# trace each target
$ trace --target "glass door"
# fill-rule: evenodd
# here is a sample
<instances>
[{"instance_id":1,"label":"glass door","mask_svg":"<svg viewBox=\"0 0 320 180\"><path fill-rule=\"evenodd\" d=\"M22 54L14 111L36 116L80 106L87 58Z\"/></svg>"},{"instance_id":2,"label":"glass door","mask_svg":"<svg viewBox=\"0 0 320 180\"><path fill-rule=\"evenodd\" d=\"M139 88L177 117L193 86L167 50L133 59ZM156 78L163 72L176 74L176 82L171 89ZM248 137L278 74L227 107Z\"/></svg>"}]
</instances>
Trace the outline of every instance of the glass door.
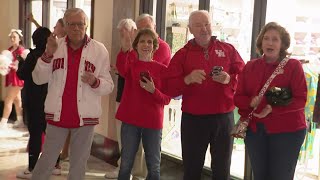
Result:
<instances>
[{"instance_id":1,"label":"glass door","mask_svg":"<svg viewBox=\"0 0 320 180\"><path fill-rule=\"evenodd\" d=\"M211 0L210 3L209 12L212 19L212 25L213 35L222 41L230 43L237 49L244 60L249 61L250 59L253 13L254 0L241 0L237 1L229 0ZM189 39L193 38L188 29L188 19L191 12L198 9L199 5L199 0L167 0L166 9L166 27L165 40L171 46L172 56L178 50L184 46ZM164 126L163 130L162 151L178 158L181 158L180 126L181 124L181 101L178 97L176 100L172 100L170 104L165 107ZM245 157L244 144L242 140L235 140L231 168L231 174L242 179L244 176L244 167ZM209 150L206 155L205 163L205 167L210 168L211 160ZM235 121L240 118L235 109Z\"/></svg>"},{"instance_id":2,"label":"glass door","mask_svg":"<svg viewBox=\"0 0 320 180\"><path fill-rule=\"evenodd\" d=\"M212 22L213 35L217 37L220 41L224 41L229 43L233 45L238 51L245 62L250 61L251 47L253 18L254 0L241 0L237 1L229 0L211 0L210 4L210 13L213 23ZM234 142L231 165L231 175L239 178L243 179L244 175L245 159L245 150L244 143L242 139L235 139ZM207 151L206 157L205 166L210 167L211 160L209 151ZM236 122L239 118L239 116L236 109L234 112L234 116Z\"/></svg>"},{"instance_id":3,"label":"glass door","mask_svg":"<svg viewBox=\"0 0 320 180\"><path fill-rule=\"evenodd\" d=\"M306 179L316 179L317 176L320 177L319 168L319 153L320 131L316 127L315 123L313 123L313 110L316 96L318 77L320 70L320 16L319 11L320 1L316 0L310 0L306 1L302 0L284 0L280 1L274 0L268 0L267 6L266 23L274 21L285 27L289 32L291 36L291 43L289 51L293 54L290 56L302 61L305 73L308 89L307 101L305 109L305 113L308 124L310 125L303 145L300 151L299 159L296 168L295 180ZM290 3L290 9L288 6Z\"/></svg>"},{"instance_id":4,"label":"glass door","mask_svg":"<svg viewBox=\"0 0 320 180\"><path fill-rule=\"evenodd\" d=\"M53 31L55 25L58 20L58 19L63 18L65 12L67 8L67 0L51 0L50 3L50 19L49 23L50 25L49 29Z\"/></svg>"},{"instance_id":5,"label":"glass door","mask_svg":"<svg viewBox=\"0 0 320 180\"><path fill-rule=\"evenodd\" d=\"M175 52L184 46L187 42L187 41L193 37L188 30L188 20L189 16L192 11L198 10L199 4L199 0L167 0L166 5L166 14L165 25L166 29L165 34L165 40L169 45L173 56ZM162 142L162 151L171 155L179 159L183 158L182 157L181 152L180 129L181 121L181 99L178 98L171 100L169 105L165 106L164 113L164 122Z\"/></svg>"}]
</instances>

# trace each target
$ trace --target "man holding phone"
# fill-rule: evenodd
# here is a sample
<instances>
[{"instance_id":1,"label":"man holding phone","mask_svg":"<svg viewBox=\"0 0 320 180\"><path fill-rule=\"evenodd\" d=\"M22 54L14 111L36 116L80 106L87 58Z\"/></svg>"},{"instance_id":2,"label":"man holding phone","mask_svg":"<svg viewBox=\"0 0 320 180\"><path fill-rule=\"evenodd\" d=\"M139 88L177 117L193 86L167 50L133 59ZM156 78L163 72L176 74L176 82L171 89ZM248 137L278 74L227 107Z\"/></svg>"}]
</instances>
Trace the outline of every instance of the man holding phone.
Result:
<instances>
[{"instance_id":1,"label":"man holding phone","mask_svg":"<svg viewBox=\"0 0 320 180\"><path fill-rule=\"evenodd\" d=\"M173 97L182 94L182 108L181 131L182 154L184 173L184 180L194 180L201 179L201 174L203 167L206 151L209 144L212 161L211 166L213 174L212 179L230 180L230 171L231 157L233 145L233 138L229 135L234 124L233 111L235 107L233 103L233 98L237 83L237 76L242 70L244 66L244 62L235 48L230 44L218 40L212 36L211 25L211 19L208 11L202 10L191 12L189 19L189 26L190 32L195 36L189 42L174 55L167 69L167 72L163 73L163 77L167 82L166 94Z\"/></svg>"}]
</instances>

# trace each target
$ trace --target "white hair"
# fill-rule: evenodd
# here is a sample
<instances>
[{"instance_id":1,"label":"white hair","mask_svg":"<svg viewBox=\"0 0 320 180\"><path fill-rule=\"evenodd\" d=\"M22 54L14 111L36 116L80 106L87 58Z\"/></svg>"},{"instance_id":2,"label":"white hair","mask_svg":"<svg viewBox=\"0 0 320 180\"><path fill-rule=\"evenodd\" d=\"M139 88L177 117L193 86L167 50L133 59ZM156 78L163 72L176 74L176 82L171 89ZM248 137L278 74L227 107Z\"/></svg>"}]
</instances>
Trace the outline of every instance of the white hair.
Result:
<instances>
[{"instance_id":1,"label":"white hair","mask_svg":"<svg viewBox=\"0 0 320 180\"><path fill-rule=\"evenodd\" d=\"M78 14L83 14L85 18L85 27L88 27L88 23L89 21L88 17L84 11L82 9L78 8L70 8L69 10L68 8L64 14L63 21L66 26L67 23L67 19L70 15L71 16Z\"/></svg>"},{"instance_id":2,"label":"white hair","mask_svg":"<svg viewBox=\"0 0 320 180\"><path fill-rule=\"evenodd\" d=\"M142 19L149 18L150 19L153 25L155 25L156 24L154 18L154 17L149 14L142 14L137 17L135 22L138 23L140 22L138 21L144 20Z\"/></svg>"},{"instance_id":3,"label":"white hair","mask_svg":"<svg viewBox=\"0 0 320 180\"><path fill-rule=\"evenodd\" d=\"M192 23L193 16L197 15L198 14L202 14L206 15L209 19L210 22L211 20L211 19L208 11L206 10L198 10L191 12L189 16L189 27Z\"/></svg>"},{"instance_id":4,"label":"white hair","mask_svg":"<svg viewBox=\"0 0 320 180\"><path fill-rule=\"evenodd\" d=\"M124 19L120 20L117 26L117 29L126 28L128 30L132 30L132 29L136 30L137 28L136 24L133 20L128 18L129 19Z\"/></svg>"}]
</instances>

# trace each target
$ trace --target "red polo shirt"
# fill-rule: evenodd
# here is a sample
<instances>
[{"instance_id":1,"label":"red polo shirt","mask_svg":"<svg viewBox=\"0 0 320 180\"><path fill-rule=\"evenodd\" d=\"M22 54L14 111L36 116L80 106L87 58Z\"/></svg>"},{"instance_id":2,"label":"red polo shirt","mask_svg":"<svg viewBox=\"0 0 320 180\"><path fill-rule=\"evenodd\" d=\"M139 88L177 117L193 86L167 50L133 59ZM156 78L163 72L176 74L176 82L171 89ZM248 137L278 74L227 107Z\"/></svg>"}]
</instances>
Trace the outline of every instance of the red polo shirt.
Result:
<instances>
[{"instance_id":1,"label":"red polo shirt","mask_svg":"<svg viewBox=\"0 0 320 180\"><path fill-rule=\"evenodd\" d=\"M70 47L68 42L68 51L67 74L65 86L62 99L62 110L59 122L49 121L48 122L48 123L59 127L68 128L75 128L80 127L80 119L78 111L77 102L77 91L78 79L79 75L78 75L80 60L82 52L83 46L76 50L74 50Z\"/></svg>"}]
</instances>

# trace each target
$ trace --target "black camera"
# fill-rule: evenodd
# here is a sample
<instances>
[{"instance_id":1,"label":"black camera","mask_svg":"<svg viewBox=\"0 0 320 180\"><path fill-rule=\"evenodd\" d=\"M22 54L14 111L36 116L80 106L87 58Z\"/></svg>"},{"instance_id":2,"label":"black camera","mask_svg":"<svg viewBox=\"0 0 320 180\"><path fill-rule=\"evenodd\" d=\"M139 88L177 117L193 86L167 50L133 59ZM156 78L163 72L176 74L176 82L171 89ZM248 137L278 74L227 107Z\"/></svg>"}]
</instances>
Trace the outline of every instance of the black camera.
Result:
<instances>
[{"instance_id":1,"label":"black camera","mask_svg":"<svg viewBox=\"0 0 320 180\"><path fill-rule=\"evenodd\" d=\"M223 70L223 67L221 66L214 66L212 69L211 74L210 72L210 76L214 76L215 74L215 76L220 74Z\"/></svg>"},{"instance_id":2,"label":"black camera","mask_svg":"<svg viewBox=\"0 0 320 180\"><path fill-rule=\"evenodd\" d=\"M291 102L292 98L292 93L290 89L289 88L271 87L265 94L268 104L272 105L273 106L285 106L289 104Z\"/></svg>"}]
</instances>

